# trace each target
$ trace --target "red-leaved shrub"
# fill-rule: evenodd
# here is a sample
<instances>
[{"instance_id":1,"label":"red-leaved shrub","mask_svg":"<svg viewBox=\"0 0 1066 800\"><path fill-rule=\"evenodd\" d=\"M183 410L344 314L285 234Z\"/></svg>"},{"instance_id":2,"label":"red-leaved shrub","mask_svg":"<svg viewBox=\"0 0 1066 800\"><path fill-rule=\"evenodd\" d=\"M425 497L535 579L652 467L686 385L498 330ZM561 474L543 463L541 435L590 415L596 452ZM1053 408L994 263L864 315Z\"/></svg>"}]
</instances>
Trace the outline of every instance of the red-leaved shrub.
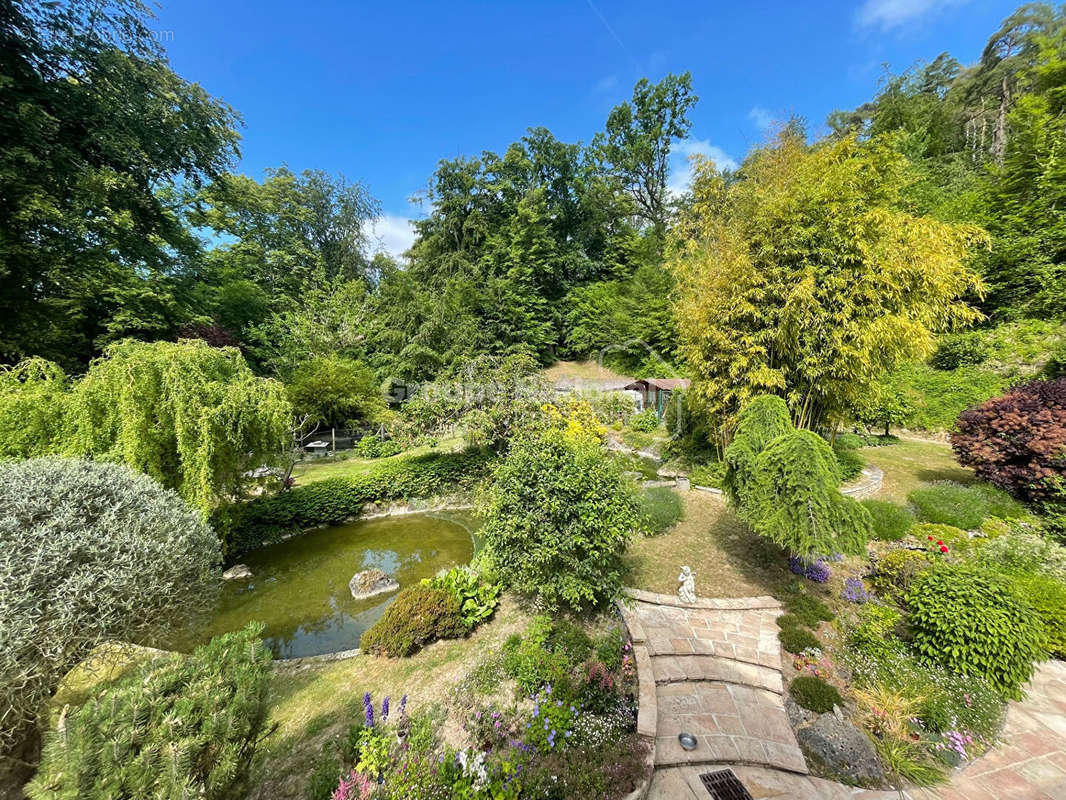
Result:
<instances>
[{"instance_id":1,"label":"red-leaved shrub","mask_svg":"<svg viewBox=\"0 0 1066 800\"><path fill-rule=\"evenodd\" d=\"M960 415L951 443L960 463L973 467L979 477L1010 492L1019 498L1032 501L1052 501L1066 499L1066 377L1050 381L1035 380L1015 387L1002 396L994 398Z\"/></svg>"}]
</instances>

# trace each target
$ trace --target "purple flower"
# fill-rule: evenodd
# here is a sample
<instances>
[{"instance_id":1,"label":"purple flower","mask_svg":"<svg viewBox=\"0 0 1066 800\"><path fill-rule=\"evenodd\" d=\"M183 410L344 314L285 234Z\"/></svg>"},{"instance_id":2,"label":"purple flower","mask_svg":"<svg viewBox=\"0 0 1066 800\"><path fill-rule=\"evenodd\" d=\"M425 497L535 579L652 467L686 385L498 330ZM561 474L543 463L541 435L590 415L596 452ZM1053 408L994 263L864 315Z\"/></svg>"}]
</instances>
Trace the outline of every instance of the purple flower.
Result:
<instances>
[{"instance_id":1,"label":"purple flower","mask_svg":"<svg viewBox=\"0 0 1066 800\"><path fill-rule=\"evenodd\" d=\"M795 555L790 557L789 562L790 570L795 574L801 574L810 580L820 583L824 583L829 579L831 572L824 558L820 557L812 559L808 559Z\"/></svg>"},{"instance_id":2,"label":"purple flower","mask_svg":"<svg viewBox=\"0 0 1066 800\"><path fill-rule=\"evenodd\" d=\"M366 727L372 728L374 725L374 708L372 703L368 703L365 707L365 723Z\"/></svg>"},{"instance_id":3,"label":"purple flower","mask_svg":"<svg viewBox=\"0 0 1066 800\"><path fill-rule=\"evenodd\" d=\"M406 712L407 696L405 693L401 698L400 705L400 715L404 716Z\"/></svg>"},{"instance_id":4,"label":"purple flower","mask_svg":"<svg viewBox=\"0 0 1066 800\"><path fill-rule=\"evenodd\" d=\"M385 696L382 702L381 717L382 722L384 722L388 719L389 711L390 700L389 696Z\"/></svg>"},{"instance_id":5,"label":"purple flower","mask_svg":"<svg viewBox=\"0 0 1066 800\"><path fill-rule=\"evenodd\" d=\"M871 594L867 592L861 579L857 578L849 578L845 580L845 586L842 593L842 598L850 602L859 603L864 603L871 599Z\"/></svg>"}]
</instances>

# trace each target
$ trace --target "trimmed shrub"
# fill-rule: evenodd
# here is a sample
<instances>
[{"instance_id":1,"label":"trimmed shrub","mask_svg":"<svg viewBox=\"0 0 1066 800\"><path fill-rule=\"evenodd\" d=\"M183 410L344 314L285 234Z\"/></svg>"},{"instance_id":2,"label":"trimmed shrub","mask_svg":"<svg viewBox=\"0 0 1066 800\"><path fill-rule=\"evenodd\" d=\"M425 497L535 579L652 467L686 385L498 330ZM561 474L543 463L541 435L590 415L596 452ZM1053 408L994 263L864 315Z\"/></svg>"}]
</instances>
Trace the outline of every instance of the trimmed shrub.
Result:
<instances>
[{"instance_id":1,"label":"trimmed shrub","mask_svg":"<svg viewBox=\"0 0 1066 800\"><path fill-rule=\"evenodd\" d=\"M177 800L194 797L216 800L244 796L248 770L266 720L271 655L258 639L262 628L257 622L239 632L217 637L188 656L171 656L151 661L98 692L60 723L60 730L49 734L38 773L26 790L32 800L107 800L120 797Z\"/></svg>"},{"instance_id":2,"label":"trimmed shrub","mask_svg":"<svg viewBox=\"0 0 1066 800\"><path fill-rule=\"evenodd\" d=\"M646 532L653 535L662 533L677 524L683 516L683 506L680 495L668 486L644 488L639 495L642 516L645 522L645 528Z\"/></svg>"},{"instance_id":3,"label":"trimmed shrub","mask_svg":"<svg viewBox=\"0 0 1066 800\"><path fill-rule=\"evenodd\" d=\"M640 524L640 511L637 498L614 460L606 458L598 437L575 433L568 427L553 426L540 430L531 430L516 436L507 455L494 470L493 481L479 511L488 520L482 530L485 559L512 589L538 600L546 610L565 606L576 611L608 603L620 589L623 570L622 558L628 541Z\"/></svg>"},{"instance_id":4,"label":"trimmed shrub","mask_svg":"<svg viewBox=\"0 0 1066 800\"><path fill-rule=\"evenodd\" d=\"M968 567L941 566L917 577L907 594L907 603L910 610L908 621L915 651L957 673L982 676L1007 699L1019 699L1022 695L1020 686L1032 677L1034 661L1043 657L1046 640L1041 622L1035 619L1032 611L1004 579L992 574L980 574Z\"/></svg>"},{"instance_id":5,"label":"trimmed shrub","mask_svg":"<svg viewBox=\"0 0 1066 800\"><path fill-rule=\"evenodd\" d=\"M943 524L966 530L977 529L988 513L988 502L986 497L980 490L951 482L940 482L915 489L908 496L908 500L915 508L919 519L924 522Z\"/></svg>"},{"instance_id":6,"label":"trimmed shrub","mask_svg":"<svg viewBox=\"0 0 1066 800\"><path fill-rule=\"evenodd\" d=\"M631 416L627 425L633 430L645 433L649 433L655 430L659 425L660 421L656 410L651 407Z\"/></svg>"},{"instance_id":7,"label":"trimmed shrub","mask_svg":"<svg viewBox=\"0 0 1066 800\"><path fill-rule=\"evenodd\" d=\"M776 438L755 458L755 473L745 485L744 499L740 507L741 516L750 523L756 532L796 555L807 558L839 553L860 553L871 536L871 521L868 512L856 501L839 493L840 477L835 457L824 439L810 431L796 430Z\"/></svg>"},{"instance_id":8,"label":"trimmed shrub","mask_svg":"<svg viewBox=\"0 0 1066 800\"><path fill-rule=\"evenodd\" d=\"M821 714L831 712L835 706L843 706L843 701L837 689L820 678L813 676L799 676L793 680L789 686L789 693L798 705L805 709Z\"/></svg>"},{"instance_id":9,"label":"trimmed shrub","mask_svg":"<svg viewBox=\"0 0 1066 800\"><path fill-rule=\"evenodd\" d=\"M1054 658L1066 658L1066 584L1059 580L1043 576L1034 575L1015 578L1015 584L1020 594L1027 604L1032 607L1043 624L1047 638L1047 650Z\"/></svg>"},{"instance_id":10,"label":"trimmed shrub","mask_svg":"<svg viewBox=\"0 0 1066 800\"><path fill-rule=\"evenodd\" d=\"M910 509L888 501L872 499L867 499L860 502L870 514L872 524L873 538L882 541L897 541L903 538L917 520Z\"/></svg>"},{"instance_id":11,"label":"trimmed shrub","mask_svg":"<svg viewBox=\"0 0 1066 800\"><path fill-rule=\"evenodd\" d=\"M1062 458L1066 450L1066 377L1049 381L1032 381L1015 387L1008 392L961 414L951 438L952 447L960 463L973 467L979 477L1021 499L1031 501L1056 501L1066 497L1066 461Z\"/></svg>"},{"instance_id":12,"label":"trimmed shrub","mask_svg":"<svg viewBox=\"0 0 1066 800\"><path fill-rule=\"evenodd\" d=\"M799 654L808 649L822 649L821 641L811 631L801 627L790 627L779 630L778 636L781 646L787 651L794 654Z\"/></svg>"},{"instance_id":13,"label":"trimmed shrub","mask_svg":"<svg viewBox=\"0 0 1066 800\"><path fill-rule=\"evenodd\" d=\"M0 752L32 731L43 702L53 693L63 676L89 655L92 649L105 640L146 642L212 603L219 584L219 549L217 537L204 523L201 514L154 481L123 466L103 462L37 459L0 464Z\"/></svg>"},{"instance_id":14,"label":"trimmed shrub","mask_svg":"<svg viewBox=\"0 0 1066 800\"><path fill-rule=\"evenodd\" d=\"M364 505L371 502L409 498L425 498L471 488L486 475L490 455L483 451L473 450L462 453L431 454L378 464L368 472L347 477L330 478L294 488L272 496L259 498L221 510L213 516L213 526L222 534L227 561L232 561L249 551L280 540L284 536L318 525L336 524L360 514Z\"/></svg>"},{"instance_id":15,"label":"trimmed shrub","mask_svg":"<svg viewBox=\"0 0 1066 800\"><path fill-rule=\"evenodd\" d=\"M457 597L451 591L419 585L403 589L388 607L381 618L361 636L360 649L376 654L392 657L406 657L437 639L460 638L467 632Z\"/></svg>"}]
</instances>

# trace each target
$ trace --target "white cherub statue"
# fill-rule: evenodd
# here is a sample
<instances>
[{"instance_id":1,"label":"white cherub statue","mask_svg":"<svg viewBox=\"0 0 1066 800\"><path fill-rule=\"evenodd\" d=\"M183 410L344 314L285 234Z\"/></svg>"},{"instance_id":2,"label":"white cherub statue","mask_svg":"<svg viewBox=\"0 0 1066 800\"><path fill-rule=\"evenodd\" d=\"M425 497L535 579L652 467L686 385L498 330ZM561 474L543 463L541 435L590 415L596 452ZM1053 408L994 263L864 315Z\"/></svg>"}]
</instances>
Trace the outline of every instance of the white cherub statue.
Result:
<instances>
[{"instance_id":1,"label":"white cherub statue","mask_svg":"<svg viewBox=\"0 0 1066 800\"><path fill-rule=\"evenodd\" d=\"M682 566L680 575L677 580L680 584L678 592L678 596L681 602L686 603L696 603L696 596L694 582L694 576L689 566Z\"/></svg>"}]
</instances>

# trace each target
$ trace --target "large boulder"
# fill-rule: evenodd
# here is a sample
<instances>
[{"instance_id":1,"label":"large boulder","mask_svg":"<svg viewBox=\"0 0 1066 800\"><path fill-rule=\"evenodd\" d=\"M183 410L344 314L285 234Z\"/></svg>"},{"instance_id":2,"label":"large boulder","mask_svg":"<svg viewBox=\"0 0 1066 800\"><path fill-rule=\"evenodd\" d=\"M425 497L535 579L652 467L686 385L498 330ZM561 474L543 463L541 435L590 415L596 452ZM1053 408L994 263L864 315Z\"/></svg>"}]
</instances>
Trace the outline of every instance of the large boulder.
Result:
<instances>
[{"instance_id":1,"label":"large boulder","mask_svg":"<svg viewBox=\"0 0 1066 800\"><path fill-rule=\"evenodd\" d=\"M862 730L833 713L820 714L813 722L800 725L795 732L797 740L806 756L811 760L822 765L834 776L846 783L867 786L881 786L885 779L884 772L873 743Z\"/></svg>"},{"instance_id":2,"label":"large boulder","mask_svg":"<svg viewBox=\"0 0 1066 800\"><path fill-rule=\"evenodd\" d=\"M253 577L253 573L247 565L241 564L237 564L225 571L222 576L224 580L234 580L249 579Z\"/></svg>"},{"instance_id":3,"label":"large boulder","mask_svg":"<svg viewBox=\"0 0 1066 800\"><path fill-rule=\"evenodd\" d=\"M379 569L373 568L355 574L349 582L349 587L354 599L359 600L394 591L400 588L399 584L396 580Z\"/></svg>"}]
</instances>

